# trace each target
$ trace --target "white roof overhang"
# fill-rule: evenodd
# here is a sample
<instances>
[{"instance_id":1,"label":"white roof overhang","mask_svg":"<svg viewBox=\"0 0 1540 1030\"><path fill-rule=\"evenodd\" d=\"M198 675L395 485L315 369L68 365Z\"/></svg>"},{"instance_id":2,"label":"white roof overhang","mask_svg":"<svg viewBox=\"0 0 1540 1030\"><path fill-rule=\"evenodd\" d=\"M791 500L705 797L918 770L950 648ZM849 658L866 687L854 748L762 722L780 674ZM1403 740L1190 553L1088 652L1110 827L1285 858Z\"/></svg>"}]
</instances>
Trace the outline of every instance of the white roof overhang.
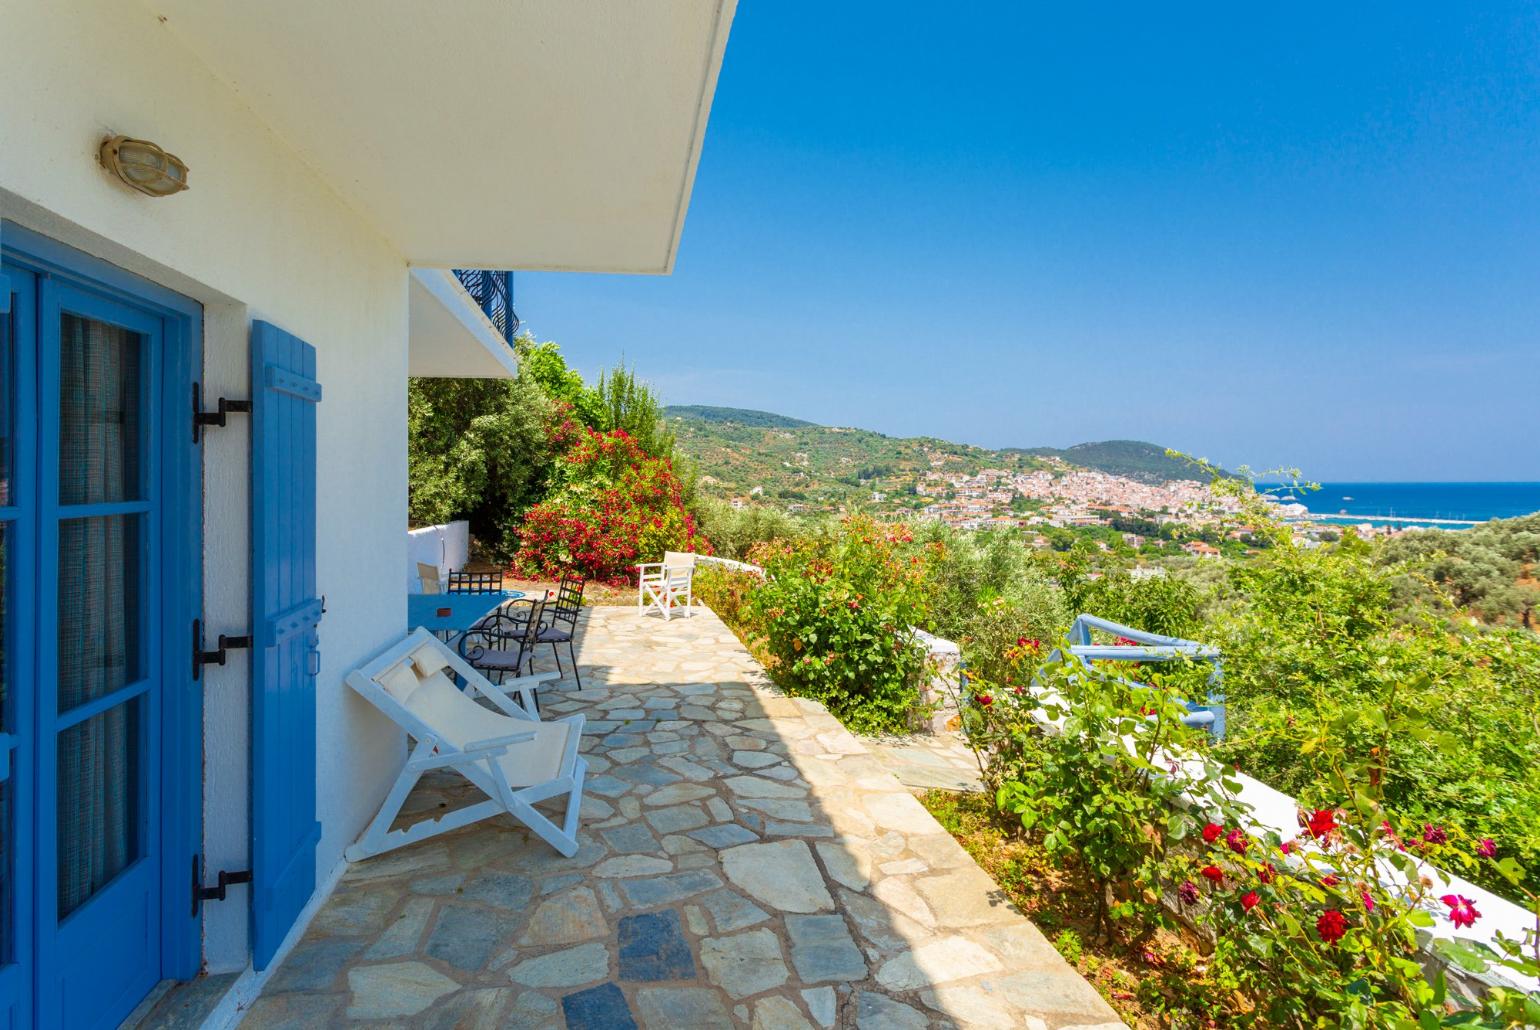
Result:
<instances>
[{"instance_id":1,"label":"white roof overhang","mask_svg":"<svg viewBox=\"0 0 1540 1030\"><path fill-rule=\"evenodd\" d=\"M415 266L668 274L672 270L736 0L670 0L604 3L585 0L260 0L142 0L306 162Z\"/></svg>"}]
</instances>

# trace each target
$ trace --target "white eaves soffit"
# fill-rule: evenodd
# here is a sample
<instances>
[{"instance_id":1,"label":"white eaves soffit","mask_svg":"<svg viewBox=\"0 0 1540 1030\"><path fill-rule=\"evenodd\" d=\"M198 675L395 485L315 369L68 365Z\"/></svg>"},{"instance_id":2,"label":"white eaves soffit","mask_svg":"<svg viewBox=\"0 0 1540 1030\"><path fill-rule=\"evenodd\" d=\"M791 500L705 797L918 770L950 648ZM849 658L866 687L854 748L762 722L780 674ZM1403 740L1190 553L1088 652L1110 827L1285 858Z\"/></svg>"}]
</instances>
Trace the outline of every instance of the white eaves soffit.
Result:
<instances>
[{"instance_id":1,"label":"white eaves soffit","mask_svg":"<svg viewBox=\"0 0 1540 1030\"><path fill-rule=\"evenodd\" d=\"M409 318L408 375L413 377L497 378L514 377L517 373L517 362L511 347L472 300L451 272L439 269L412 269L409 274Z\"/></svg>"},{"instance_id":2,"label":"white eaves soffit","mask_svg":"<svg viewBox=\"0 0 1540 1030\"><path fill-rule=\"evenodd\" d=\"M672 271L736 0L140 0L187 46L414 266L664 273Z\"/></svg>"}]
</instances>

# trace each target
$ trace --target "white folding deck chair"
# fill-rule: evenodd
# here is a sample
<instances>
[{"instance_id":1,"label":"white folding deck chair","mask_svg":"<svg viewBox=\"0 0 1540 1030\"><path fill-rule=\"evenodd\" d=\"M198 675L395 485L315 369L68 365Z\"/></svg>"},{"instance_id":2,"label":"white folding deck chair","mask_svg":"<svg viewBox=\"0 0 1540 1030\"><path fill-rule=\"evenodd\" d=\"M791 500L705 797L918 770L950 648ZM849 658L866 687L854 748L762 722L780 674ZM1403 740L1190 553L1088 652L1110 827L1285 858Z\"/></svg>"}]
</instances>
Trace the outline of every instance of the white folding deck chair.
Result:
<instances>
[{"instance_id":1,"label":"white folding deck chair","mask_svg":"<svg viewBox=\"0 0 1540 1030\"><path fill-rule=\"evenodd\" d=\"M674 607L682 602L687 614L693 615L693 573L696 557L695 553L665 552L664 561L637 565L639 570L638 593L638 612L644 614L650 608L658 610L666 620L670 619Z\"/></svg>"},{"instance_id":2,"label":"white folding deck chair","mask_svg":"<svg viewBox=\"0 0 1540 1030\"><path fill-rule=\"evenodd\" d=\"M578 752L584 720L579 714L548 722L539 721L533 695L538 683L556 676L547 672L494 685L425 629L420 628L347 677L347 684L403 728L415 742L407 762L375 818L344 856L350 861L360 860L506 812L568 858L579 850L576 837L587 765ZM485 794L487 799L397 831L390 828L411 790L425 771L447 767L456 770ZM566 794L566 811L560 827L533 807L535 803ZM462 692L449 675L458 674L467 684ZM479 694L495 705L497 712L474 700Z\"/></svg>"}]
</instances>

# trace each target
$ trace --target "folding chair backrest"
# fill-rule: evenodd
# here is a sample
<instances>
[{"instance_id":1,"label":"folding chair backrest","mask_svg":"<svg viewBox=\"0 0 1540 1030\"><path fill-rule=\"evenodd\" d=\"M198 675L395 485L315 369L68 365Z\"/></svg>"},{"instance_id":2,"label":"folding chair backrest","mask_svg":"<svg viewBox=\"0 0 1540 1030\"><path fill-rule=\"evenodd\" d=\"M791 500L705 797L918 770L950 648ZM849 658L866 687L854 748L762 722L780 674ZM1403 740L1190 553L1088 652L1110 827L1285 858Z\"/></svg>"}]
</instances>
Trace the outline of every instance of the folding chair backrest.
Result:
<instances>
[{"instance_id":1,"label":"folding chair backrest","mask_svg":"<svg viewBox=\"0 0 1540 1030\"><path fill-rule=\"evenodd\" d=\"M429 563L417 562L417 568L423 594L437 594L441 592L441 581L438 567Z\"/></svg>"},{"instance_id":2,"label":"folding chair backrest","mask_svg":"<svg viewBox=\"0 0 1540 1030\"><path fill-rule=\"evenodd\" d=\"M456 674L487 689L492 689L485 679L424 629L419 629L404 641L347 678L350 686L376 705L418 741L430 736L456 748L488 736L489 719L496 717L507 721L507 732L517 731L524 720L484 707L454 684L450 674Z\"/></svg>"},{"instance_id":3,"label":"folding chair backrest","mask_svg":"<svg viewBox=\"0 0 1540 1030\"><path fill-rule=\"evenodd\" d=\"M693 570L697 554L690 552L679 552L667 551L664 556L663 563L671 572L675 570Z\"/></svg>"}]
</instances>

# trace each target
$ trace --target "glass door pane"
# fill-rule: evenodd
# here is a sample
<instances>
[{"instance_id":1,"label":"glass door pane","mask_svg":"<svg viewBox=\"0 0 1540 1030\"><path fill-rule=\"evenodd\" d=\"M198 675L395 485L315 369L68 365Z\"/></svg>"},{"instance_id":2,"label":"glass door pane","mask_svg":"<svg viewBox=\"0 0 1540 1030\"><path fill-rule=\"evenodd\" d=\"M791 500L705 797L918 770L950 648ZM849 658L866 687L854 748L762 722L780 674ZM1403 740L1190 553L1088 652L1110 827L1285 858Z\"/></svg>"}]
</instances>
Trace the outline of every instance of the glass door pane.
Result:
<instances>
[{"instance_id":1,"label":"glass door pane","mask_svg":"<svg viewBox=\"0 0 1540 1030\"><path fill-rule=\"evenodd\" d=\"M58 424L57 643L56 833L57 909L61 920L80 908L146 852L140 826L146 780L140 759L147 695L145 601L149 518L144 461L146 336L130 328L63 310L59 320Z\"/></svg>"},{"instance_id":2,"label":"glass door pane","mask_svg":"<svg viewBox=\"0 0 1540 1030\"><path fill-rule=\"evenodd\" d=\"M141 335L123 327L65 312L61 320L60 357L60 504L84 504L142 499L139 464L142 375L144 340Z\"/></svg>"}]
</instances>

